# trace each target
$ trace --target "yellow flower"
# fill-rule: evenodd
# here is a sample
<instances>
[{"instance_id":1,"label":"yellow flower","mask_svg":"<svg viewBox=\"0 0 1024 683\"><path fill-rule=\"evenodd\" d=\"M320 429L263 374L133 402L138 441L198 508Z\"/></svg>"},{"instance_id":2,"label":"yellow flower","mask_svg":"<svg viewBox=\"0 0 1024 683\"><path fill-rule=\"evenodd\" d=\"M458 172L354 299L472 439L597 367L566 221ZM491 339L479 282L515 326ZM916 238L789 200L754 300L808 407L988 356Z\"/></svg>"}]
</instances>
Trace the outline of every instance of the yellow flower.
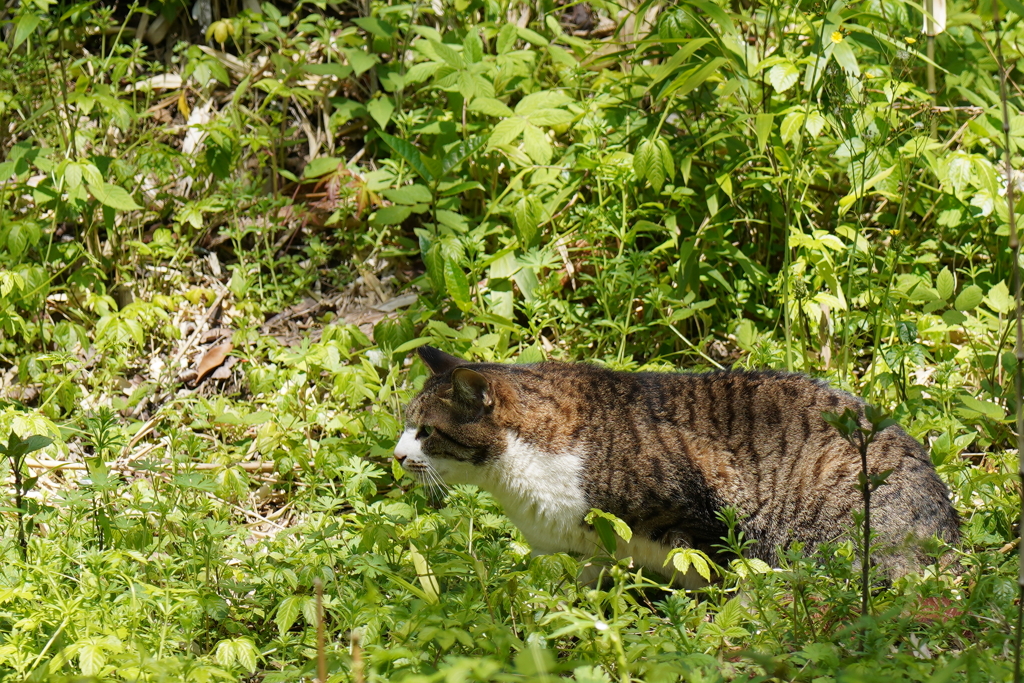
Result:
<instances>
[{"instance_id":1,"label":"yellow flower","mask_svg":"<svg viewBox=\"0 0 1024 683\"><path fill-rule=\"evenodd\" d=\"M831 39L833 43L840 43L843 39L843 34L839 31L834 31L831 35Z\"/></svg>"},{"instance_id":2,"label":"yellow flower","mask_svg":"<svg viewBox=\"0 0 1024 683\"><path fill-rule=\"evenodd\" d=\"M916 43L916 38L910 37L908 37L905 39L908 44L912 44Z\"/></svg>"}]
</instances>

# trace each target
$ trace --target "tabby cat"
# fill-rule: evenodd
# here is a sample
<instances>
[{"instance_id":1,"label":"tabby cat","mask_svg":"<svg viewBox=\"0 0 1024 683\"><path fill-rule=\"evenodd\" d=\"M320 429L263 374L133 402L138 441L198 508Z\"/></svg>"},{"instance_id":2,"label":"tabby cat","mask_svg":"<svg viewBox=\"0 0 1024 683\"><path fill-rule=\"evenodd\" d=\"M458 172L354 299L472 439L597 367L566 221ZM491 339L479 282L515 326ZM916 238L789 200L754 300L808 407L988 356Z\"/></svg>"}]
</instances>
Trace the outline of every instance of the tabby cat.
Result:
<instances>
[{"instance_id":1,"label":"tabby cat","mask_svg":"<svg viewBox=\"0 0 1024 683\"><path fill-rule=\"evenodd\" d=\"M748 554L773 564L779 549L799 540L807 549L840 538L852 523L851 512L863 508L858 483L860 454L821 416L823 412L863 411L864 401L804 375L770 371L725 371L697 374L616 372L590 365L552 362L524 365L470 363L430 347L420 347L419 355L433 374L407 408L406 426L394 453L404 468L424 483L472 483L490 492L538 553L567 552L586 557L599 553L599 537L583 519L592 507L611 513L628 523L635 535L618 553L651 571L663 573L667 553L674 547L696 547L712 554L727 530L716 514L725 505L738 509L744 536L754 542ZM959 540L959 517L923 446L895 424L878 434L867 451L870 473L892 470L886 484L872 494L873 528L888 551L877 555L878 563L891 578L917 568L926 560L918 541L935 535L952 544Z\"/></svg>"}]
</instances>

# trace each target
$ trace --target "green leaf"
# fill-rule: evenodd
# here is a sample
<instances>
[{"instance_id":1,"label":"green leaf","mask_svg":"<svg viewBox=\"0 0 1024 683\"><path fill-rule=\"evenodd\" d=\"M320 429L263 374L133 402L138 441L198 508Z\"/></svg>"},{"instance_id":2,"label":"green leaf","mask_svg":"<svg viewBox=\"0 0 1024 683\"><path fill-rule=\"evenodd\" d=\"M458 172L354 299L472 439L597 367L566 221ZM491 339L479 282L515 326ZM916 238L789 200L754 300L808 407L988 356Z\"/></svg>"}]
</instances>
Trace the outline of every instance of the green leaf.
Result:
<instances>
[{"instance_id":1,"label":"green leaf","mask_svg":"<svg viewBox=\"0 0 1024 683\"><path fill-rule=\"evenodd\" d=\"M757 148L759 152L763 152L770 136L772 130L774 119L774 115L770 113L763 113L757 115L755 119L755 131L757 139Z\"/></svg>"},{"instance_id":2,"label":"green leaf","mask_svg":"<svg viewBox=\"0 0 1024 683\"><path fill-rule=\"evenodd\" d=\"M958 311L965 312L970 311L977 307L982 301L984 296L983 291L978 285L970 285L963 290L957 297L955 301L955 307Z\"/></svg>"},{"instance_id":3,"label":"green leaf","mask_svg":"<svg viewBox=\"0 0 1024 683\"><path fill-rule=\"evenodd\" d=\"M365 105L368 112L380 128L385 128L395 110L395 106L390 97L384 96L372 100Z\"/></svg>"},{"instance_id":4,"label":"green leaf","mask_svg":"<svg viewBox=\"0 0 1024 683\"><path fill-rule=\"evenodd\" d=\"M527 115L527 120L534 125L543 126L556 126L565 125L572 122L574 118L573 114L563 109L558 109L548 108L535 111Z\"/></svg>"},{"instance_id":5,"label":"green leaf","mask_svg":"<svg viewBox=\"0 0 1024 683\"><path fill-rule=\"evenodd\" d=\"M436 577L429 565L425 557L418 551L416 547L410 544L410 557L413 563L414 568L423 591L428 597L428 602L436 605L439 601L440 588Z\"/></svg>"},{"instance_id":6,"label":"green leaf","mask_svg":"<svg viewBox=\"0 0 1024 683\"><path fill-rule=\"evenodd\" d=\"M1024 4L1019 0L1005 0L1006 7L1011 10L1018 15L1018 17L1024 18Z\"/></svg>"},{"instance_id":7,"label":"green leaf","mask_svg":"<svg viewBox=\"0 0 1024 683\"><path fill-rule=\"evenodd\" d=\"M956 310L949 310L944 312L942 316L943 321L949 326L954 327L962 324L967 321L967 317L962 313Z\"/></svg>"},{"instance_id":8,"label":"green leaf","mask_svg":"<svg viewBox=\"0 0 1024 683\"><path fill-rule=\"evenodd\" d=\"M660 153L660 160L666 180L671 180L674 178L675 170L674 160L668 142L665 138L659 137L656 142L657 151Z\"/></svg>"},{"instance_id":9,"label":"green leaf","mask_svg":"<svg viewBox=\"0 0 1024 683\"><path fill-rule=\"evenodd\" d=\"M524 197L517 203L513 213L513 219L518 239L524 249L532 246L537 235L541 209L539 201L533 197Z\"/></svg>"},{"instance_id":10,"label":"green leaf","mask_svg":"<svg viewBox=\"0 0 1024 683\"><path fill-rule=\"evenodd\" d=\"M355 76L359 76L377 64L378 60L374 55L371 55L361 49L355 48L342 48L341 51L346 57L353 70Z\"/></svg>"},{"instance_id":11,"label":"green leaf","mask_svg":"<svg viewBox=\"0 0 1024 683\"><path fill-rule=\"evenodd\" d=\"M432 196L430 190L423 185L414 184L393 189L385 190L383 193L386 198L395 203L404 205L427 204L432 202Z\"/></svg>"},{"instance_id":12,"label":"green leaf","mask_svg":"<svg viewBox=\"0 0 1024 683\"><path fill-rule=\"evenodd\" d=\"M16 28L13 42L11 50L16 50L29 36L33 34L41 21L41 17L34 13L29 12L21 15L16 22Z\"/></svg>"},{"instance_id":13,"label":"green leaf","mask_svg":"<svg viewBox=\"0 0 1024 683\"><path fill-rule=\"evenodd\" d=\"M844 212L858 199L867 195L872 188L893 173L896 167L890 165L862 184L858 183L853 191L839 200L838 205L841 211Z\"/></svg>"},{"instance_id":14,"label":"green leaf","mask_svg":"<svg viewBox=\"0 0 1024 683\"><path fill-rule=\"evenodd\" d=\"M800 72L794 64L787 60L772 67L769 71L768 78L774 89L780 93L784 92L796 84L799 79Z\"/></svg>"},{"instance_id":15,"label":"green leaf","mask_svg":"<svg viewBox=\"0 0 1024 683\"><path fill-rule=\"evenodd\" d=\"M352 22L362 28L369 33L380 38L389 38L396 33L395 28L386 22L376 17L362 17L353 19Z\"/></svg>"},{"instance_id":16,"label":"green leaf","mask_svg":"<svg viewBox=\"0 0 1024 683\"><path fill-rule=\"evenodd\" d=\"M1004 281L1000 281L989 290L986 301L993 312L1004 314L1008 313L1014 308L1014 302Z\"/></svg>"},{"instance_id":17,"label":"green leaf","mask_svg":"<svg viewBox=\"0 0 1024 683\"><path fill-rule=\"evenodd\" d=\"M955 290L956 284L955 277L948 267L944 267L937 277L936 282L936 289L941 299L945 301L949 299Z\"/></svg>"},{"instance_id":18,"label":"green leaf","mask_svg":"<svg viewBox=\"0 0 1024 683\"><path fill-rule=\"evenodd\" d=\"M519 37L537 47L543 47L548 45L548 41L542 36L536 32L524 27L518 27L517 25L516 29Z\"/></svg>"},{"instance_id":19,"label":"green leaf","mask_svg":"<svg viewBox=\"0 0 1024 683\"><path fill-rule=\"evenodd\" d=\"M781 137L783 144L795 141L801 130L805 119L805 114L801 111L792 111L783 118L780 129Z\"/></svg>"},{"instance_id":20,"label":"green leaf","mask_svg":"<svg viewBox=\"0 0 1024 683\"><path fill-rule=\"evenodd\" d=\"M458 70L465 68L465 63L460 54L452 47L442 42L431 40L430 45L436 54L450 66Z\"/></svg>"},{"instance_id":21,"label":"green leaf","mask_svg":"<svg viewBox=\"0 0 1024 683\"><path fill-rule=\"evenodd\" d=\"M483 57L483 46L477 30L469 30L463 42L463 53L468 61L472 63L480 62Z\"/></svg>"},{"instance_id":22,"label":"green leaf","mask_svg":"<svg viewBox=\"0 0 1024 683\"><path fill-rule=\"evenodd\" d=\"M646 179L648 170L650 166L654 151L654 147L650 140L644 139L639 144L633 158L633 170L639 181Z\"/></svg>"},{"instance_id":23,"label":"green leaf","mask_svg":"<svg viewBox=\"0 0 1024 683\"><path fill-rule=\"evenodd\" d=\"M701 85L728 60L722 57L716 57L701 67L689 70L678 77L661 93L661 97L672 95L676 97L682 97Z\"/></svg>"},{"instance_id":24,"label":"green leaf","mask_svg":"<svg viewBox=\"0 0 1024 683\"><path fill-rule=\"evenodd\" d=\"M598 521L602 520L608 523L609 527L614 533L614 535L619 537L628 542L632 539L632 531L626 522L611 513L606 512L596 508L592 508L585 517L584 521L592 524L598 529ZM615 545L614 537L613 535L611 546ZM614 548L609 551L614 553Z\"/></svg>"},{"instance_id":25,"label":"green leaf","mask_svg":"<svg viewBox=\"0 0 1024 683\"><path fill-rule=\"evenodd\" d=\"M482 136L477 136L458 143L449 149L441 163L441 172L440 176L445 176L455 169L485 146L487 139Z\"/></svg>"},{"instance_id":26,"label":"green leaf","mask_svg":"<svg viewBox=\"0 0 1024 683\"><path fill-rule=\"evenodd\" d=\"M1001 421L1006 418L1006 411L1002 406L986 401L982 401L967 394L961 394L959 397L965 407L969 410L994 420Z\"/></svg>"},{"instance_id":27,"label":"green leaf","mask_svg":"<svg viewBox=\"0 0 1024 683\"><path fill-rule=\"evenodd\" d=\"M459 265L452 259L445 258L443 270L444 274L444 280L449 294L460 310L465 311L469 311L472 306L469 282L465 273Z\"/></svg>"},{"instance_id":28,"label":"green leaf","mask_svg":"<svg viewBox=\"0 0 1024 683\"><path fill-rule=\"evenodd\" d=\"M526 124L524 131L524 150L529 157L537 164L544 165L550 164L553 156L553 149L549 141L545 132L541 129L531 124Z\"/></svg>"},{"instance_id":29,"label":"green leaf","mask_svg":"<svg viewBox=\"0 0 1024 683\"><path fill-rule=\"evenodd\" d=\"M497 46L497 54L503 55L512 50L518 37L517 26L514 24L505 22L502 26L498 33Z\"/></svg>"},{"instance_id":30,"label":"green leaf","mask_svg":"<svg viewBox=\"0 0 1024 683\"><path fill-rule=\"evenodd\" d=\"M375 227L401 224L412 212L412 207L401 205L393 205L378 209L370 223Z\"/></svg>"},{"instance_id":31,"label":"green leaf","mask_svg":"<svg viewBox=\"0 0 1024 683\"><path fill-rule=\"evenodd\" d=\"M380 138L395 152L410 165L410 166L420 177L429 182L433 182L437 179L424 162L424 158L416 147L407 141L390 135L381 131L377 131Z\"/></svg>"},{"instance_id":32,"label":"green leaf","mask_svg":"<svg viewBox=\"0 0 1024 683\"><path fill-rule=\"evenodd\" d=\"M277 609L274 621L278 627L280 636L283 638L287 631L289 631L296 621L301 611L303 602L309 598L309 596L301 595L293 595L281 601Z\"/></svg>"},{"instance_id":33,"label":"green leaf","mask_svg":"<svg viewBox=\"0 0 1024 683\"><path fill-rule=\"evenodd\" d=\"M104 182L99 184L95 184L87 183L89 190L100 203L113 209L126 211L142 209L127 191L120 187L109 183Z\"/></svg>"},{"instance_id":34,"label":"green leaf","mask_svg":"<svg viewBox=\"0 0 1024 683\"><path fill-rule=\"evenodd\" d=\"M591 522L601 541L604 547L608 553L614 555L617 550L617 539L610 521L601 517L596 517Z\"/></svg>"},{"instance_id":35,"label":"green leaf","mask_svg":"<svg viewBox=\"0 0 1024 683\"><path fill-rule=\"evenodd\" d=\"M503 118L513 116L513 110L499 100L492 98L480 97L472 100L467 107L469 111L482 113L488 116L499 117Z\"/></svg>"},{"instance_id":36,"label":"green leaf","mask_svg":"<svg viewBox=\"0 0 1024 683\"><path fill-rule=\"evenodd\" d=\"M557 109L562 107L571 101L571 97L560 91L550 90L546 90L528 95L521 100L515 107L515 113L522 116L526 116L542 110L551 109Z\"/></svg>"},{"instance_id":37,"label":"green leaf","mask_svg":"<svg viewBox=\"0 0 1024 683\"><path fill-rule=\"evenodd\" d=\"M342 159L331 157L319 157L312 160L304 167L302 175L305 178L316 178L336 171L342 162Z\"/></svg>"},{"instance_id":38,"label":"green leaf","mask_svg":"<svg viewBox=\"0 0 1024 683\"><path fill-rule=\"evenodd\" d=\"M509 144L519 137L527 125L526 121L520 117L512 117L504 120L498 123L494 128L487 143L493 147Z\"/></svg>"}]
</instances>

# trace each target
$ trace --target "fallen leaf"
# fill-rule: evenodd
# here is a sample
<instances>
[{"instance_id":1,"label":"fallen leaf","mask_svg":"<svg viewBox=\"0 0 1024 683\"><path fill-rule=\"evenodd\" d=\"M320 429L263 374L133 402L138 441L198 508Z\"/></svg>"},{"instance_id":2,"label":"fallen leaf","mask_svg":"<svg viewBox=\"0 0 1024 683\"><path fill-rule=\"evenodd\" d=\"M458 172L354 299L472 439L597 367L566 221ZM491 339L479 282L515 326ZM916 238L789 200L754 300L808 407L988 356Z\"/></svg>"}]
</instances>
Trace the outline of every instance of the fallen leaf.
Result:
<instances>
[{"instance_id":1,"label":"fallen leaf","mask_svg":"<svg viewBox=\"0 0 1024 683\"><path fill-rule=\"evenodd\" d=\"M216 346L210 347L204 355L198 365L196 382L200 381L213 370L222 364L234 347L229 341Z\"/></svg>"}]
</instances>

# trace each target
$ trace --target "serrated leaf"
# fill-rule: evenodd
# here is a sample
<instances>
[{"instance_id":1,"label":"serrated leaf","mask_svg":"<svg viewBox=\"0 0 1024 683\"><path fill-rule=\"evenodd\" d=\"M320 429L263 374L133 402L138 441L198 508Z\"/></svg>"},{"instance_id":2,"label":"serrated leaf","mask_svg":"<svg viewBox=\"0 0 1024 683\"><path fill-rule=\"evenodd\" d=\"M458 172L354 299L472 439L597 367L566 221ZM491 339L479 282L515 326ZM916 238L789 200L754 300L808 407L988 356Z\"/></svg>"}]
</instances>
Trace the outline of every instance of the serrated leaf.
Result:
<instances>
[{"instance_id":1,"label":"serrated leaf","mask_svg":"<svg viewBox=\"0 0 1024 683\"><path fill-rule=\"evenodd\" d=\"M468 61L472 63L480 62L483 57L483 46L479 36L476 30L470 30L463 41L463 53Z\"/></svg>"},{"instance_id":2,"label":"serrated leaf","mask_svg":"<svg viewBox=\"0 0 1024 683\"><path fill-rule=\"evenodd\" d=\"M106 661L106 654L103 648L99 644L89 643L80 647L78 651L79 665L82 672L85 676L96 676L101 672Z\"/></svg>"},{"instance_id":3,"label":"serrated leaf","mask_svg":"<svg viewBox=\"0 0 1024 683\"><path fill-rule=\"evenodd\" d=\"M93 195L100 203L113 209L127 211L141 209L128 192L119 186L104 182L97 184L87 183L88 188Z\"/></svg>"},{"instance_id":4,"label":"serrated leaf","mask_svg":"<svg viewBox=\"0 0 1024 683\"><path fill-rule=\"evenodd\" d=\"M497 48L497 54L502 55L507 53L513 48L518 37L517 26L514 24L505 22L502 26L498 33Z\"/></svg>"},{"instance_id":5,"label":"serrated leaf","mask_svg":"<svg viewBox=\"0 0 1024 683\"><path fill-rule=\"evenodd\" d=\"M417 148L408 141L393 136L378 130L378 134L383 141L403 159L407 162L410 166L420 177L429 182L435 181L436 177L428 168L424 162L421 154Z\"/></svg>"},{"instance_id":6,"label":"serrated leaf","mask_svg":"<svg viewBox=\"0 0 1024 683\"><path fill-rule=\"evenodd\" d=\"M513 212L513 221L520 244L525 248L532 246L537 235L541 208L538 200L532 197L523 197L516 205Z\"/></svg>"},{"instance_id":7,"label":"serrated leaf","mask_svg":"<svg viewBox=\"0 0 1024 683\"><path fill-rule=\"evenodd\" d=\"M504 103L499 100L492 98L481 97L473 99L468 106L469 111L482 113L488 116L499 117L510 117L514 115L513 111Z\"/></svg>"},{"instance_id":8,"label":"serrated leaf","mask_svg":"<svg viewBox=\"0 0 1024 683\"><path fill-rule=\"evenodd\" d=\"M795 111L786 115L782 122L780 129L781 137L784 144L794 141L801 130L806 115L800 111Z\"/></svg>"},{"instance_id":9,"label":"serrated leaf","mask_svg":"<svg viewBox=\"0 0 1024 683\"><path fill-rule=\"evenodd\" d=\"M488 140L488 145L494 147L509 144L519 137L527 125L526 121L520 117L512 117L499 122L494 128Z\"/></svg>"},{"instance_id":10,"label":"serrated leaf","mask_svg":"<svg viewBox=\"0 0 1024 683\"><path fill-rule=\"evenodd\" d=\"M540 126L556 126L568 124L573 120L574 116L566 110L560 109L547 108L532 112L526 116L527 120L531 123Z\"/></svg>"},{"instance_id":11,"label":"serrated leaf","mask_svg":"<svg viewBox=\"0 0 1024 683\"><path fill-rule=\"evenodd\" d=\"M667 140L664 138L659 137L656 142L657 151L659 152L662 165L666 179L671 180L674 178L675 168L673 156Z\"/></svg>"},{"instance_id":12,"label":"serrated leaf","mask_svg":"<svg viewBox=\"0 0 1024 683\"><path fill-rule=\"evenodd\" d=\"M230 640L225 639L220 641L215 648L214 653L214 661L221 666L228 667L232 666L235 662L236 658L236 653L234 643Z\"/></svg>"},{"instance_id":13,"label":"serrated leaf","mask_svg":"<svg viewBox=\"0 0 1024 683\"><path fill-rule=\"evenodd\" d=\"M1007 286L1004 281L1001 281L993 286L986 297L986 301L993 312L1004 314L1010 312L1014 308L1014 303Z\"/></svg>"},{"instance_id":14,"label":"serrated leaf","mask_svg":"<svg viewBox=\"0 0 1024 683\"><path fill-rule=\"evenodd\" d=\"M788 60L772 67L769 71L768 78L774 89L780 93L784 92L796 84L799 79L800 72L794 64Z\"/></svg>"},{"instance_id":15,"label":"serrated leaf","mask_svg":"<svg viewBox=\"0 0 1024 683\"><path fill-rule=\"evenodd\" d=\"M472 307L469 282L465 273L459 265L452 259L445 258L444 262L443 271L445 284L449 294L460 310L467 311Z\"/></svg>"},{"instance_id":16,"label":"serrated leaf","mask_svg":"<svg viewBox=\"0 0 1024 683\"><path fill-rule=\"evenodd\" d=\"M281 601L279 605L274 619L275 623L278 627L280 636L283 638L295 623L301 611L302 603L308 596L297 595L293 595Z\"/></svg>"},{"instance_id":17,"label":"serrated leaf","mask_svg":"<svg viewBox=\"0 0 1024 683\"><path fill-rule=\"evenodd\" d=\"M430 44L436 54L448 64L456 69L464 69L465 63L458 51L446 44L435 40L431 40Z\"/></svg>"},{"instance_id":18,"label":"serrated leaf","mask_svg":"<svg viewBox=\"0 0 1024 683\"><path fill-rule=\"evenodd\" d=\"M944 267L937 277L936 282L936 289L940 298L945 301L949 299L955 291L956 285L955 277L948 267Z\"/></svg>"},{"instance_id":19,"label":"serrated leaf","mask_svg":"<svg viewBox=\"0 0 1024 683\"><path fill-rule=\"evenodd\" d=\"M556 109L560 108L572 100L571 98L563 92L551 90L546 90L528 95L521 100L515 107L515 113L522 116L526 116L538 111L548 109Z\"/></svg>"},{"instance_id":20,"label":"serrated leaf","mask_svg":"<svg viewBox=\"0 0 1024 683\"><path fill-rule=\"evenodd\" d=\"M963 312L971 311L979 305L983 299L984 295L983 291L978 285L970 285L963 290L957 297L954 305L957 310Z\"/></svg>"},{"instance_id":21,"label":"serrated leaf","mask_svg":"<svg viewBox=\"0 0 1024 683\"><path fill-rule=\"evenodd\" d=\"M83 178L82 167L76 163L69 163L65 168L63 176L66 189L72 189L81 185Z\"/></svg>"},{"instance_id":22,"label":"serrated leaf","mask_svg":"<svg viewBox=\"0 0 1024 683\"><path fill-rule=\"evenodd\" d=\"M666 171L661 153L656 144L652 144L652 151L648 165L646 176L648 181L656 191L660 191L666 179Z\"/></svg>"},{"instance_id":23,"label":"serrated leaf","mask_svg":"<svg viewBox=\"0 0 1024 683\"><path fill-rule=\"evenodd\" d=\"M524 128L524 150L529 157L537 164L544 165L550 164L553 154L553 149L544 131L537 127L531 124L527 124Z\"/></svg>"},{"instance_id":24,"label":"serrated leaf","mask_svg":"<svg viewBox=\"0 0 1024 683\"><path fill-rule=\"evenodd\" d=\"M805 123L806 130L807 130L811 137L817 137L828 124L827 120L818 110L812 110L807 116Z\"/></svg>"},{"instance_id":25,"label":"serrated leaf","mask_svg":"<svg viewBox=\"0 0 1024 683\"><path fill-rule=\"evenodd\" d=\"M257 667L257 659L259 652L255 644L251 639L243 637L235 640L235 654L236 660L247 672L251 673L255 671Z\"/></svg>"},{"instance_id":26,"label":"serrated leaf","mask_svg":"<svg viewBox=\"0 0 1024 683\"><path fill-rule=\"evenodd\" d=\"M636 151L633 156L633 170L639 181L646 179L648 171L654 151L654 147L650 140L644 139L639 144Z\"/></svg>"}]
</instances>

